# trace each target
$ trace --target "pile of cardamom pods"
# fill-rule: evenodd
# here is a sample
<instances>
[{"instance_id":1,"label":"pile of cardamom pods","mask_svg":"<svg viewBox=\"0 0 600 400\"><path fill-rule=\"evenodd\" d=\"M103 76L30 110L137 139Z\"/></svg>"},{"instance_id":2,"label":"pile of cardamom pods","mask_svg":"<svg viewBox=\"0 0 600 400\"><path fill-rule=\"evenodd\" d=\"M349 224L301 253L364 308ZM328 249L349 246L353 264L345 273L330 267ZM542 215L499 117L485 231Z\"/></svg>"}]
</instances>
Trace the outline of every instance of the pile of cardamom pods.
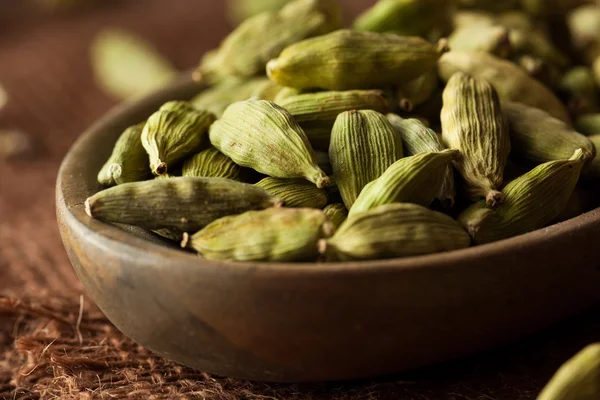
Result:
<instances>
[{"instance_id":1,"label":"pile of cardamom pods","mask_svg":"<svg viewBox=\"0 0 600 400\"><path fill-rule=\"evenodd\" d=\"M345 261L401 257L448 251L516 236L576 216L600 204L594 193L600 170L595 145L600 144L600 6L579 1L557 0L380 0L355 20L351 29L343 28L340 5L335 0L292 0L247 18L215 50L205 54L193 78L210 86L191 101L168 101L145 121L123 131L97 180L110 187L86 199L87 215L106 221L136 225L178 242L208 259L250 261Z\"/></svg>"}]
</instances>

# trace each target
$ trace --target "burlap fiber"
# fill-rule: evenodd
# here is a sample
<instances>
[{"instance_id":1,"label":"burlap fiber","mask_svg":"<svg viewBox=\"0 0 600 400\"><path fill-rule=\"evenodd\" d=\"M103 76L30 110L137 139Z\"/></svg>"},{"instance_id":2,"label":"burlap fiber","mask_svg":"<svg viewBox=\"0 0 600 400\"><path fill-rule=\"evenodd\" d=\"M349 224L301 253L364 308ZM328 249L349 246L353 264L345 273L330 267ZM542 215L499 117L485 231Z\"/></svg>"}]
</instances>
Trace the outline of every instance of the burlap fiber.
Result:
<instances>
[{"instance_id":1,"label":"burlap fiber","mask_svg":"<svg viewBox=\"0 0 600 400\"><path fill-rule=\"evenodd\" d=\"M370 399L483 399L506 400L533 399L558 366L587 343L600 340L600 309L591 310L547 332L478 356L425 370L367 381L304 385L278 385L248 382L217 377L183 367L152 354L119 333L86 296L71 267L60 241L54 214L54 183L60 161L82 130L116 103L101 93L94 85L88 59L88 46L93 35L103 26L123 26L151 40L181 70L193 66L204 51L215 46L231 27L226 23L223 0L140 0L100 2L100 6L69 13L52 15L20 11L20 0L0 0L0 80L10 94L10 103L0 114L0 129L15 128L31 134L36 142L36 152L26 159L0 163L0 335L0 399L332 399L347 400ZM369 1L346 1L351 13L357 11Z\"/></svg>"}]
</instances>

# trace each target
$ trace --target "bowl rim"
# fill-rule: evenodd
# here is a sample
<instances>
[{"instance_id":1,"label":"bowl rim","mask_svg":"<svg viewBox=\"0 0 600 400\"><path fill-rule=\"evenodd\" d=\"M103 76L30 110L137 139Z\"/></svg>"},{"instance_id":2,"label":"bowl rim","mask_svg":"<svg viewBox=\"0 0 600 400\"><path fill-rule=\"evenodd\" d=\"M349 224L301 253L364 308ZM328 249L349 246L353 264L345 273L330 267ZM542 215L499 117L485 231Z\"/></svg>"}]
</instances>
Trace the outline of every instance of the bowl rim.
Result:
<instances>
[{"instance_id":1,"label":"bowl rim","mask_svg":"<svg viewBox=\"0 0 600 400\"><path fill-rule=\"evenodd\" d=\"M450 264L472 261L483 256L492 257L499 256L512 249L525 249L551 242L564 235L571 235L595 226L600 228L600 207L594 209L574 218L527 233L487 244L472 246L468 248L424 255L376 260L320 263L316 262L260 262L207 260L198 255L149 241L125 231L111 224L89 217L84 210L83 202L75 202L66 198L65 193L74 182L68 181L79 179L77 170L82 162L77 156L78 151L90 146L92 140L116 120L129 118L130 114L145 111L160 98L179 98L178 93L196 88L198 92L207 88L193 81L186 73L170 85L138 99L121 103L111 109L82 133L69 149L60 166L56 186L56 203L57 213L64 213L69 217L67 223L74 222L88 234L101 235L105 240L105 244L116 244L127 247L130 251L150 253L155 257L168 257L170 262L187 263L198 263L198 266L209 265L232 272L253 271L258 268L263 272L294 274L306 273L313 274L339 274L384 273L401 270L438 267L445 268Z\"/></svg>"}]
</instances>

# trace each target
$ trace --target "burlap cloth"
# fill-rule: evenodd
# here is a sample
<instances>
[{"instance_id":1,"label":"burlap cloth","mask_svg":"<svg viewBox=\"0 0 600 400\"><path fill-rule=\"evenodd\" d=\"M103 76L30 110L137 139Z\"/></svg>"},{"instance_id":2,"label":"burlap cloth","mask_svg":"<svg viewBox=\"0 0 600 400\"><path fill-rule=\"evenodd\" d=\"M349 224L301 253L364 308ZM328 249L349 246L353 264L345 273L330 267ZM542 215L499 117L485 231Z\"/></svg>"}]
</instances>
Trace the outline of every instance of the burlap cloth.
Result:
<instances>
[{"instance_id":1,"label":"burlap cloth","mask_svg":"<svg viewBox=\"0 0 600 400\"><path fill-rule=\"evenodd\" d=\"M9 163L0 161L0 294L0 394L0 399L111 399L115 398L158 399L182 398L223 399L533 399L557 367L567 358L588 343L600 340L600 309L593 309L551 330L491 352L430 369L368 381L306 385L274 385L226 379L191 370L154 355L120 334L92 304L75 276L60 241L54 214L54 187L57 170L62 157L83 129L115 103L100 92L94 85L87 57L90 40L99 28L106 25L123 26L138 32L150 40L182 70L193 66L205 50L215 46L230 28L225 19L224 5L222 0L132 0L113 5L103 1L99 7L61 15L19 14L14 9L9 15L0 8L0 80L10 94L11 102L0 114L0 128L18 128L34 135L38 151L30 158ZM359 9L365 1L347 1L351 13ZM11 2L0 1L0 7Z\"/></svg>"}]
</instances>

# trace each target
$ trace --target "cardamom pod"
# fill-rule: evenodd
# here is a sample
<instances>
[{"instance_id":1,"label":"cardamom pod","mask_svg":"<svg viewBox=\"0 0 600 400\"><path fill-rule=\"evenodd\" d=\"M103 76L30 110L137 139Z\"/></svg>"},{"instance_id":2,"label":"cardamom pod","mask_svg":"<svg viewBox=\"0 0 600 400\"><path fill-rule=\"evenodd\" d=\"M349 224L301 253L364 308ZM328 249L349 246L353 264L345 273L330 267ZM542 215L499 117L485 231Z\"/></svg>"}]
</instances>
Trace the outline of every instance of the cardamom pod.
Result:
<instances>
[{"instance_id":1,"label":"cardamom pod","mask_svg":"<svg viewBox=\"0 0 600 400\"><path fill-rule=\"evenodd\" d=\"M438 34L446 34L452 28L451 13L451 1L445 0L380 0L356 18L353 26L357 31L389 32L404 36L418 36L435 40L440 37L429 37L434 32Z\"/></svg>"},{"instance_id":2,"label":"cardamom pod","mask_svg":"<svg viewBox=\"0 0 600 400\"><path fill-rule=\"evenodd\" d=\"M458 29L470 25L494 25L496 21L495 15L486 11L480 10L469 10L461 9L454 12L453 17L453 21L454 29Z\"/></svg>"},{"instance_id":3,"label":"cardamom pod","mask_svg":"<svg viewBox=\"0 0 600 400\"><path fill-rule=\"evenodd\" d=\"M536 400L596 400L600 398L600 342L586 347L562 365L542 391Z\"/></svg>"},{"instance_id":4,"label":"cardamom pod","mask_svg":"<svg viewBox=\"0 0 600 400\"><path fill-rule=\"evenodd\" d=\"M265 66L269 60L277 56L286 46L306 38L325 34L341 27L341 19L339 7L334 0L294 0L277 12L264 12L248 19L239 25L221 44L216 54L203 61L195 73L197 79L201 77L209 82L222 75L248 77L264 73Z\"/></svg>"},{"instance_id":5,"label":"cardamom pod","mask_svg":"<svg viewBox=\"0 0 600 400\"><path fill-rule=\"evenodd\" d=\"M220 118L227 107L234 102L246 100L254 96L256 92L266 88L272 84L268 78L264 77L260 77L248 79L244 79L233 77L228 77L215 85L203 91L190 101L195 108L208 111Z\"/></svg>"},{"instance_id":6,"label":"cardamom pod","mask_svg":"<svg viewBox=\"0 0 600 400\"><path fill-rule=\"evenodd\" d=\"M328 201L327 194L324 189L317 188L314 184L302 179L291 179L266 177L254 185L262 188L272 195L283 200L285 207L302 208L314 208L321 209L326 206Z\"/></svg>"},{"instance_id":7,"label":"cardamom pod","mask_svg":"<svg viewBox=\"0 0 600 400\"><path fill-rule=\"evenodd\" d=\"M250 211L243 214L225 217L215 221L200 231L191 236L185 236L182 242L182 247L192 248L208 259L219 260L254 261L314 261L318 256L317 244L319 239L329 237L334 229L322 210L303 208L294 209L288 208L272 209L260 211Z\"/></svg>"},{"instance_id":8,"label":"cardamom pod","mask_svg":"<svg viewBox=\"0 0 600 400\"><path fill-rule=\"evenodd\" d=\"M335 228L337 230L341 225L348 217L348 211L343 203L333 203L335 204L330 204L325 207L323 211L327 216Z\"/></svg>"},{"instance_id":9,"label":"cardamom pod","mask_svg":"<svg viewBox=\"0 0 600 400\"><path fill-rule=\"evenodd\" d=\"M600 56L600 6L597 4L589 4L576 8L567 15L566 22L570 32L572 45L582 54L586 63L590 64Z\"/></svg>"},{"instance_id":10,"label":"cardamom pod","mask_svg":"<svg viewBox=\"0 0 600 400\"><path fill-rule=\"evenodd\" d=\"M511 102L504 102L502 107L509 124L512 147L511 156L521 163L528 165L535 165L549 161L570 158L575 150L582 148L595 157L595 148L588 138L578 133L563 122L553 117L544 111L521 103Z\"/></svg>"},{"instance_id":11,"label":"cardamom pod","mask_svg":"<svg viewBox=\"0 0 600 400\"><path fill-rule=\"evenodd\" d=\"M448 38L449 47L454 51L479 51L491 53L503 58L508 57L512 51L511 42L509 39L509 30L502 26L497 25L475 24L471 24L455 29Z\"/></svg>"},{"instance_id":12,"label":"cardamom pod","mask_svg":"<svg viewBox=\"0 0 600 400\"><path fill-rule=\"evenodd\" d=\"M363 110L361 111L350 111L339 114L333 127L329 155L337 185L340 191L344 204L350 209L364 186L383 174L387 168L403 156L402 143L392 126L382 114L371 110Z\"/></svg>"},{"instance_id":13,"label":"cardamom pod","mask_svg":"<svg viewBox=\"0 0 600 400\"><path fill-rule=\"evenodd\" d=\"M140 182L127 183L103 190L88 198L85 203L86 213L91 217L105 221L135 225L152 230L167 228L177 229L183 232L196 231L213 221L224 216L241 213L246 211L281 206L281 200L271 195L263 189L254 186L223 178L174 177L170 179L157 179Z\"/></svg>"},{"instance_id":14,"label":"cardamom pod","mask_svg":"<svg viewBox=\"0 0 600 400\"><path fill-rule=\"evenodd\" d=\"M395 162L378 178L364 186L358 197L350 209L349 216L353 216L385 204L405 202L428 206L439 194L446 175L447 168L459 155L459 150L444 150L440 152L426 152L403 158Z\"/></svg>"},{"instance_id":15,"label":"cardamom pod","mask_svg":"<svg viewBox=\"0 0 600 400\"><path fill-rule=\"evenodd\" d=\"M281 85L298 88L318 88L334 90L365 89L396 84L400 76L405 80L410 80L433 68L439 56L437 46L419 37L410 37L370 32L362 32L343 29L321 36L304 40L289 46L282 51L278 58L270 61L267 65L267 73L270 78Z\"/></svg>"},{"instance_id":16,"label":"cardamom pod","mask_svg":"<svg viewBox=\"0 0 600 400\"><path fill-rule=\"evenodd\" d=\"M502 112L498 96L492 85L483 79L473 77L461 72L456 72L449 80L443 94L443 106L441 114L442 132L442 139L448 148L461 150L461 156L459 160L455 161L455 165L465 181L468 199L475 200L485 196L488 207L493 207L502 202L504 198L499 190L503 182L503 172L506 165L511 147L508 126Z\"/></svg>"},{"instance_id":17,"label":"cardamom pod","mask_svg":"<svg viewBox=\"0 0 600 400\"><path fill-rule=\"evenodd\" d=\"M150 157L150 168L155 175L161 175L167 172L169 164L175 164L188 156L197 152L202 149L206 142L205 137L209 127L215 120L215 116L209 112L195 109L190 103L182 102L168 102L156 112L149 117L144 127L141 137L142 143Z\"/></svg>"},{"instance_id":18,"label":"cardamom pod","mask_svg":"<svg viewBox=\"0 0 600 400\"><path fill-rule=\"evenodd\" d=\"M223 153L231 158L236 164L254 169L259 172L273 177L286 178L305 178L314 183L320 188L328 185L330 181L326 174L318 167L313 150L306 135L296 121L286 110L271 102L263 100L247 100L232 104L226 110L222 118L214 123L211 127L209 136L212 144Z\"/></svg>"},{"instance_id":19,"label":"cardamom pod","mask_svg":"<svg viewBox=\"0 0 600 400\"><path fill-rule=\"evenodd\" d=\"M396 87L395 97L399 100L398 104L401 110L408 112L413 111L416 107L420 106L429 100L436 90L438 86L438 78L436 69L432 69L431 71L423 73L421 76L412 80L405 82L400 82Z\"/></svg>"},{"instance_id":20,"label":"cardamom pod","mask_svg":"<svg viewBox=\"0 0 600 400\"><path fill-rule=\"evenodd\" d=\"M441 78L447 82L455 72L461 71L470 74L476 78L486 80L494 87L502 101L518 101L544 110L556 118L560 119L567 123L571 123L568 112L558 98L547 88L537 81L528 76L521 68L508 61L484 52L455 52L451 51L442 55L438 63L438 70Z\"/></svg>"},{"instance_id":21,"label":"cardamom pod","mask_svg":"<svg viewBox=\"0 0 600 400\"><path fill-rule=\"evenodd\" d=\"M452 218L444 214L430 210L420 205L407 203L395 203L380 206L363 213L350 216L330 239L320 241L319 246L322 254L326 254L328 259L343 261L377 259L412 256L466 248L470 245L470 238L467 232Z\"/></svg>"},{"instance_id":22,"label":"cardamom pod","mask_svg":"<svg viewBox=\"0 0 600 400\"><path fill-rule=\"evenodd\" d=\"M329 146L332 128L338 115L344 111L369 109L384 113L389 111L389 104L383 92L378 90L353 90L349 91L329 91L314 93L301 94L283 99L278 104L289 112L299 124L306 134L313 148L327 150Z\"/></svg>"},{"instance_id":23,"label":"cardamom pod","mask_svg":"<svg viewBox=\"0 0 600 400\"><path fill-rule=\"evenodd\" d=\"M600 111L600 105L598 97L597 88L593 72L589 67L583 66L577 66L565 72L560 81L559 89L567 100L568 107L573 114L578 114L596 112Z\"/></svg>"},{"instance_id":24,"label":"cardamom pod","mask_svg":"<svg viewBox=\"0 0 600 400\"><path fill-rule=\"evenodd\" d=\"M576 120L575 123L575 127L577 131L583 134L588 135L593 135L600 134L600 113L581 114Z\"/></svg>"},{"instance_id":25,"label":"cardamom pod","mask_svg":"<svg viewBox=\"0 0 600 400\"><path fill-rule=\"evenodd\" d=\"M394 114L388 114L387 118L401 138L404 151L407 156L411 156L423 153L441 152L446 149L437 134L432 130L428 128L420 121L416 119L404 119ZM443 183L441 184L441 188L437 196L444 207L449 208L453 206L456 193L454 182L454 169L452 165L448 165L444 173Z\"/></svg>"},{"instance_id":26,"label":"cardamom pod","mask_svg":"<svg viewBox=\"0 0 600 400\"><path fill-rule=\"evenodd\" d=\"M477 244L487 243L526 233L543 227L556 218L566 206L578 180L585 161L592 156L583 149L577 149L570 159L551 161L541 164L522 176L508 183L502 192L505 198L504 203L494 210L487 208L484 201L473 204L459 215L458 219L467 230Z\"/></svg>"},{"instance_id":27,"label":"cardamom pod","mask_svg":"<svg viewBox=\"0 0 600 400\"><path fill-rule=\"evenodd\" d=\"M283 101L289 97L292 97L306 92L300 89L287 87L280 87L282 88L277 94L273 100L274 103L279 104Z\"/></svg>"},{"instance_id":28,"label":"cardamom pod","mask_svg":"<svg viewBox=\"0 0 600 400\"><path fill-rule=\"evenodd\" d=\"M187 159L183 164L182 173L183 176L198 177L217 177L226 178L234 180L240 180L240 175L243 168L236 164L232 160L213 147L210 147Z\"/></svg>"},{"instance_id":29,"label":"cardamom pod","mask_svg":"<svg viewBox=\"0 0 600 400\"><path fill-rule=\"evenodd\" d=\"M268 11L278 11L291 0L262 0L258 1L254 0L228 0L227 3L228 16L231 22L236 23L236 24L256 15Z\"/></svg>"},{"instance_id":30,"label":"cardamom pod","mask_svg":"<svg viewBox=\"0 0 600 400\"><path fill-rule=\"evenodd\" d=\"M145 180L152 176L151 172L148 167L148 155L143 147L141 139L144 123L128 127L120 136L115 144L111 155L98 174L98 182L103 185L110 186L130 182Z\"/></svg>"},{"instance_id":31,"label":"cardamom pod","mask_svg":"<svg viewBox=\"0 0 600 400\"><path fill-rule=\"evenodd\" d=\"M569 58L558 48L554 44L548 36L538 28L533 27L529 29L518 29L516 28L510 29L509 40L515 53L526 54L532 55L558 67L563 68L567 67L570 63Z\"/></svg>"}]
</instances>

